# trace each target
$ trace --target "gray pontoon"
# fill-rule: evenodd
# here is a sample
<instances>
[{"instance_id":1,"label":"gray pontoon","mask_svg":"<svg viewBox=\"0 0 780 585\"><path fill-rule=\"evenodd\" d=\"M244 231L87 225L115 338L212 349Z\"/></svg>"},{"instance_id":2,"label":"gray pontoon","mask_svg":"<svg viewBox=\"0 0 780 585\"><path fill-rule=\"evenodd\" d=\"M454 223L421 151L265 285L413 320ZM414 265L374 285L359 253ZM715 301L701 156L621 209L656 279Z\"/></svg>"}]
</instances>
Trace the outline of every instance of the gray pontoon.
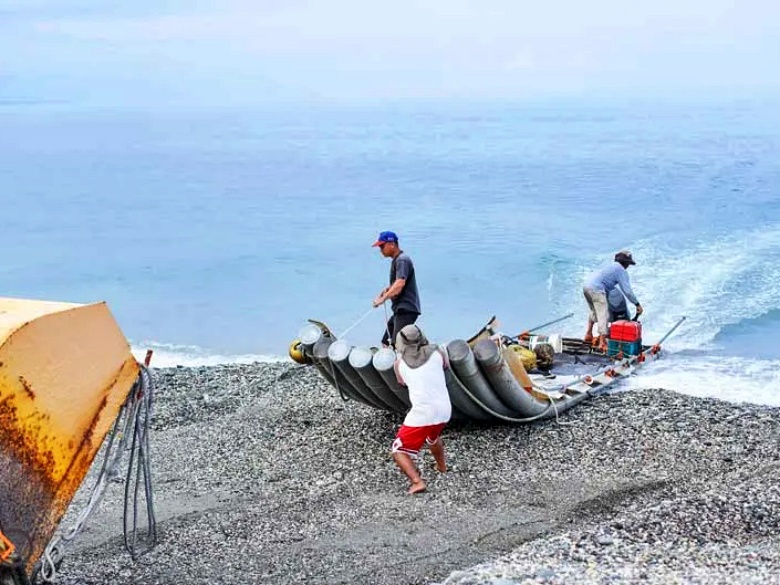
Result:
<instances>
[{"instance_id":1,"label":"gray pontoon","mask_svg":"<svg viewBox=\"0 0 780 585\"><path fill-rule=\"evenodd\" d=\"M518 350L528 354L536 339L550 339L544 336L510 338L497 330L498 324L494 317L477 335L468 340L457 339L443 345L451 363L445 374L455 420L478 422L502 422L523 423L557 416L596 393L601 392L633 373L649 360L657 359L661 354L661 345L686 317L682 317L660 341L652 345L637 345L631 356L619 352L609 355L578 339L559 337L547 350L553 357L551 366L543 369L527 368L517 355ZM301 331L300 338L291 345L290 355L298 362L313 365L338 392L344 400L354 400L371 407L403 414L410 406L408 392L396 379L393 367L395 352L389 348L353 347L344 340L338 340L323 322L312 321Z\"/></svg>"}]
</instances>

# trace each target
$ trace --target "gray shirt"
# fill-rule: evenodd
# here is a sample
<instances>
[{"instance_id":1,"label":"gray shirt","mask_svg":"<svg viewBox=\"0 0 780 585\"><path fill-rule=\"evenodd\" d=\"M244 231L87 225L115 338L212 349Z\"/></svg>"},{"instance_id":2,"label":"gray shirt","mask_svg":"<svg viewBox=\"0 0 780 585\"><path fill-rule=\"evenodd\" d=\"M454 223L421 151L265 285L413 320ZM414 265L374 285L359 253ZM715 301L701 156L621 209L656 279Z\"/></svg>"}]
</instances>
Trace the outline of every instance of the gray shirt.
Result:
<instances>
[{"instance_id":1,"label":"gray shirt","mask_svg":"<svg viewBox=\"0 0 780 585\"><path fill-rule=\"evenodd\" d=\"M402 311L406 311L420 314L421 312L419 295L416 280L414 266L410 257L402 251L399 255L394 258L391 264L389 281L391 286L398 278L405 279L405 284L399 295L392 300L392 306L393 312Z\"/></svg>"}]
</instances>

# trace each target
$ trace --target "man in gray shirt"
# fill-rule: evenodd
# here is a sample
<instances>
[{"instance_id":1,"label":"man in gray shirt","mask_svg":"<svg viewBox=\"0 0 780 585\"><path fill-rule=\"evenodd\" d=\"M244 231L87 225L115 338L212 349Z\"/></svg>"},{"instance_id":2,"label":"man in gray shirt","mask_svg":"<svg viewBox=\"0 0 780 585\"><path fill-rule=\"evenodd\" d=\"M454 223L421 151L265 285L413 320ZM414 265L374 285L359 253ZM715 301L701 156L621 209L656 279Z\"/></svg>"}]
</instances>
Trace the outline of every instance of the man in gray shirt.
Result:
<instances>
[{"instance_id":1,"label":"man in gray shirt","mask_svg":"<svg viewBox=\"0 0 780 585\"><path fill-rule=\"evenodd\" d=\"M606 341L608 317L608 306L607 297L617 286L625 297L636 306L636 315L642 315L643 309L631 287L627 272L628 267L636 264L630 251L620 251L615 255L613 263L589 275L583 288L583 292L589 308L588 328L584 339L587 343L593 341L592 330L594 323L598 323L598 334L597 345L600 350L607 351L607 345Z\"/></svg>"},{"instance_id":2,"label":"man in gray shirt","mask_svg":"<svg viewBox=\"0 0 780 585\"><path fill-rule=\"evenodd\" d=\"M378 307L390 298L392 305L393 314L388 320L382 340L383 346L390 346L394 344L396 333L405 326L415 323L421 312L419 294L417 286L414 266L410 257L400 249L398 235L391 231L382 231L373 246L379 247L382 256L392 259L389 278L389 286L383 289L373 301L373 306Z\"/></svg>"}]
</instances>

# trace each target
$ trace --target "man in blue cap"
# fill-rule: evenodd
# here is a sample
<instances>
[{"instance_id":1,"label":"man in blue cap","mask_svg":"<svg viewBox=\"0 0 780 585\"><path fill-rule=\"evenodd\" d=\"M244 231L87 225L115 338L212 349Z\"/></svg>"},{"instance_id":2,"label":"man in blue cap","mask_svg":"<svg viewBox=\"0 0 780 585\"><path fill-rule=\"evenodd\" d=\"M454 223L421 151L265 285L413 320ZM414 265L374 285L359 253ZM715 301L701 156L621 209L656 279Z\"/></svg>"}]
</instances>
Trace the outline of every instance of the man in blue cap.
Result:
<instances>
[{"instance_id":1,"label":"man in blue cap","mask_svg":"<svg viewBox=\"0 0 780 585\"><path fill-rule=\"evenodd\" d=\"M414 265L410 257L400 249L397 234L391 231L382 231L372 247L379 247L382 256L392 259L389 280L389 286L383 289L373 301L373 306L378 307L389 299L392 304L393 315L388 319L382 342L383 346L393 345L397 333L404 327L415 323L421 312L419 295L416 281Z\"/></svg>"}]
</instances>

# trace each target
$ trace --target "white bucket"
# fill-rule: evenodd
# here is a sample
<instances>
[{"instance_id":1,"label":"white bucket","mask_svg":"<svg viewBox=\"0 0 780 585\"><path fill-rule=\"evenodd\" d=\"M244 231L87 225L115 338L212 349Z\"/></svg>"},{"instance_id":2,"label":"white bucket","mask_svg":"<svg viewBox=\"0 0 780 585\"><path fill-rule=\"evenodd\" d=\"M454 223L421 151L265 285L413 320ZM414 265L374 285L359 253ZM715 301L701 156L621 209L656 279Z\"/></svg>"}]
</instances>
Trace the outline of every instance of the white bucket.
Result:
<instances>
[{"instance_id":1,"label":"white bucket","mask_svg":"<svg viewBox=\"0 0 780 585\"><path fill-rule=\"evenodd\" d=\"M538 345L544 343L551 345L555 353L562 353L563 349L562 336L559 334L552 334L550 335L531 335L529 339L529 347L533 350Z\"/></svg>"}]
</instances>

